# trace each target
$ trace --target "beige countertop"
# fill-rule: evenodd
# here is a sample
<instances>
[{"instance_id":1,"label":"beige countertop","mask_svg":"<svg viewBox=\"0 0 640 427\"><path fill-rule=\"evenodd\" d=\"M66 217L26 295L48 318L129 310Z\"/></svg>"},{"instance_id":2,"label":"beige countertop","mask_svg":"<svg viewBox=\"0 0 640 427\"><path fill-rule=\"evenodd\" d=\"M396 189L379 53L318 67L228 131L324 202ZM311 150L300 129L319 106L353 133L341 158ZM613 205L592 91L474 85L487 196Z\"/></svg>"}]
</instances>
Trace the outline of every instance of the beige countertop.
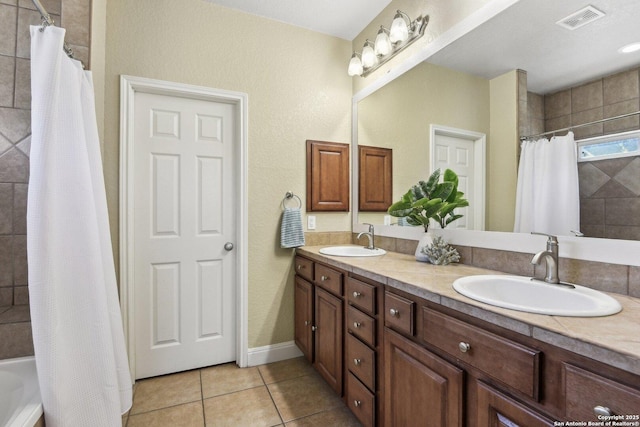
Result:
<instances>
[{"instance_id":1,"label":"beige countertop","mask_svg":"<svg viewBox=\"0 0 640 427\"><path fill-rule=\"evenodd\" d=\"M500 308L473 300L458 293L453 289L452 284L457 278L474 275L503 273L462 264L439 266L417 262L413 256L392 252L376 257L337 257L320 254L319 250L325 246L309 246L296 249L299 254L353 273L467 314L522 334L640 375L640 299L613 293L607 293L620 302L623 308L622 312L611 316L587 318L541 315Z\"/></svg>"}]
</instances>

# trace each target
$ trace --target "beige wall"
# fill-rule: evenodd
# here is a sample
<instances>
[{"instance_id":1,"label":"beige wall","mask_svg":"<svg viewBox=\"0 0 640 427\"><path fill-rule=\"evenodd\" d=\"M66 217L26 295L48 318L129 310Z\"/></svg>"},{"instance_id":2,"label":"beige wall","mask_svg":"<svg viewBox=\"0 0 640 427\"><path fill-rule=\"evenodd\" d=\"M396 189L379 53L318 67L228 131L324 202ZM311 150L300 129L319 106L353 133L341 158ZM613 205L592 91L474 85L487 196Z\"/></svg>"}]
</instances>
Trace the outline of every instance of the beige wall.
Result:
<instances>
[{"instance_id":1,"label":"beige wall","mask_svg":"<svg viewBox=\"0 0 640 427\"><path fill-rule=\"evenodd\" d=\"M361 101L358 106L358 144L382 147L393 149L393 201L397 201L409 188L420 180L426 180L430 172L430 125L434 124L485 133L489 142L489 80L426 63L422 63ZM359 222L382 224L382 213L359 213Z\"/></svg>"},{"instance_id":2,"label":"beige wall","mask_svg":"<svg viewBox=\"0 0 640 427\"><path fill-rule=\"evenodd\" d=\"M488 229L494 231L513 231L515 212L515 201L517 177L518 120L518 71L515 70L490 80L490 119L491 139L487 147L488 171L488 199L486 215L489 219Z\"/></svg>"},{"instance_id":3,"label":"beige wall","mask_svg":"<svg viewBox=\"0 0 640 427\"><path fill-rule=\"evenodd\" d=\"M114 241L117 245L118 210L119 78L121 74L179 82L247 93L249 100L249 171L248 182L249 204L249 348L293 340L293 311L292 250L279 249L280 204L286 192L290 190L305 199L305 139L350 142L350 116L351 82L345 71L344 58L350 58L350 42L242 13L200 0L109 0L107 4L106 76L104 136L105 172ZM318 230L350 231L350 213L317 215Z\"/></svg>"}]
</instances>

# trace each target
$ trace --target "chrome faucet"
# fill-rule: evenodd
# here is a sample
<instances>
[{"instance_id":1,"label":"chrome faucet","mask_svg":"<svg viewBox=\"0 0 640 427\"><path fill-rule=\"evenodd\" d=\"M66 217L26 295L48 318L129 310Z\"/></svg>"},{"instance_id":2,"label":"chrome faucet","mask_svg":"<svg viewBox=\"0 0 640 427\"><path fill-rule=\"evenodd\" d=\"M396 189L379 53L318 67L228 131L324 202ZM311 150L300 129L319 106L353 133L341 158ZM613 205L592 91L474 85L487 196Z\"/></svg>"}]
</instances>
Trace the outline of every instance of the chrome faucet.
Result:
<instances>
[{"instance_id":1,"label":"chrome faucet","mask_svg":"<svg viewBox=\"0 0 640 427\"><path fill-rule=\"evenodd\" d=\"M531 264L539 265L543 259L546 263L546 272L544 280L545 282L553 284L559 284L560 282L558 274L558 244L557 237L549 234L534 232L530 234L543 235L548 237L546 248L547 250L536 253L531 260Z\"/></svg>"},{"instance_id":2,"label":"chrome faucet","mask_svg":"<svg viewBox=\"0 0 640 427\"><path fill-rule=\"evenodd\" d=\"M369 231L367 232L362 232L357 235L357 239L360 239L361 236L365 235L368 237L369 245L364 247L367 249L374 250L375 248L375 242L374 227L373 225L368 223L364 223L364 225L368 225L369 227Z\"/></svg>"}]
</instances>

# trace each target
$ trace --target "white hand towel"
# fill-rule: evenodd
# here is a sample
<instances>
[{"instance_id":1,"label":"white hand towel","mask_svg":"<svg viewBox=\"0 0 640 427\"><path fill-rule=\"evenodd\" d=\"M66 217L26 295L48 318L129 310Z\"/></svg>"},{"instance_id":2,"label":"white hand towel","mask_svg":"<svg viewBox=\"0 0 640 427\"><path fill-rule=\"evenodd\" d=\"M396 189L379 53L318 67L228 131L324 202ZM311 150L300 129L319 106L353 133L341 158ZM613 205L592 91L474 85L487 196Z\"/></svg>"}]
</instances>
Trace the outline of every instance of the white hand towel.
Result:
<instances>
[{"instance_id":1,"label":"white hand towel","mask_svg":"<svg viewBox=\"0 0 640 427\"><path fill-rule=\"evenodd\" d=\"M303 246L305 245L305 239L302 224L301 210L298 208L291 208L285 207L283 213L281 229L281 248L293 248Z\"/></svg>"}]
</instances>

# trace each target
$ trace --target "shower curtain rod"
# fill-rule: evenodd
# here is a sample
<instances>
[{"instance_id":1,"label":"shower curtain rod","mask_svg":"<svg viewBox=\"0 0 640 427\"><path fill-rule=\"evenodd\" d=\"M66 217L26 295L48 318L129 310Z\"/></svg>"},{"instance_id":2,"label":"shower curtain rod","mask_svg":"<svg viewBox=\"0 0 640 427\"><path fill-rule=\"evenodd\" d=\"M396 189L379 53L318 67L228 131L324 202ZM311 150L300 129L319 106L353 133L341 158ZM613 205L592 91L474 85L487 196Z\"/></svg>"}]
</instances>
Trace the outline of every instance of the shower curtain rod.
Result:
<instances>
[{"instance_id":1,"label":"shower curtain rod","mask_svg":"<svg viewBox=\"0 0 640 427\"><path fill-rule=\"evenodd\" d=\"M42 26L41 31L47 26L54 26L55 22L42 4L39 0L32 0L33 4L41 15L42 19ZM77 60L74 56L73 50L71 49L65 41L63 44L64 53L65 52L69 58ZM82 61L78 60L82 66L83 70L85 67Z\"/></svg>"},{"instance_id":2,"label":"shower curtain rod","mask_svg":"<svg viewBox=\"0 0 640 427\"><path fill-rule=\"evenodd\" d=\"M636 112L624 114L608 118L598 120L582 124L580 124L568 127L555 130L527 136L520 137L520 141L524 141L530 139L546 135L558 133L559 132L570 131L576 128L602 123L627 117L640 114L640 111L636 111Z\"/></svg>"}]
</instances>

